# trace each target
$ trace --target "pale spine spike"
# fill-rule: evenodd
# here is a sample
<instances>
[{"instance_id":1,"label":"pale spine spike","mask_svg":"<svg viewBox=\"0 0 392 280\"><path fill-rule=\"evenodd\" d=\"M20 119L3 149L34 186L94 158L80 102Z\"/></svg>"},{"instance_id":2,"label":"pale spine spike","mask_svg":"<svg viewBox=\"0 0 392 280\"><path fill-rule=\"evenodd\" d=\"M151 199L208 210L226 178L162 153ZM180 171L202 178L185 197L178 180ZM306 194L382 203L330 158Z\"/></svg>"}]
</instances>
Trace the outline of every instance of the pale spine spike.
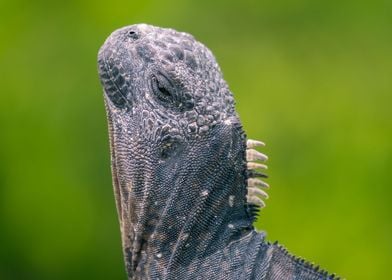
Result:
<instances>
[{"instance_id":1,"label":"pale spine spike","mask_svg":"<svg viewBox=\"0 0 392 280\"><path fill-rule=\"evenodd\" d=\"M247 162L247 168L250 169L268 169L267 165L254 162Z\"/></svg>"},{"instance_id":2,"label":"pale spine spike","mask_svg":"<svg viewBox=\"0 0 392 280\"><path fill-rule=\"evenodd\" d=\"M253 204L258 206L262 208L265 207L265 203L259 198L256 196L251 196L247 195L246 198L247 196L247 201L249 204Z\"/></svg>"},{"instance_id":3,"label":"pale spine spike","mask_svg":"<svg viewBox=\"0 0 392 280\"><path fill-rule=\"evenodd\" d=\"M257 169L267 169L267 165L255 162L256 160L265 161L269 158L268 157L252 148L260 146L266 146L263 142L255 140L249 139L247 142L247 149L246 153L247 161L247 168L250 172L248 175L248 179L247 202L254 205L258 206L262 208L265 207L264 201L260 199L260 197L268 199L268 194L259 188L269 188L268 184L260 180L253 178L264 175L255 171Z\"/></svg>"},{"instance_id":4,"label":"pale spine spike","mask_svg":"<svg viewBox=\"0 0 392 280\"><path fill-rule=\"evenodd\" d=\"M260 146L263 146L264 148L265 144L265 143L261 141L249 139L247 141L247 148L252 148Z\"/></svg>"},{"instance_id":5,"label":"pale spine spike","mask_svg":"<svg viewBox=\"0 0 392 280\"><path fill-rule=\"evenodd\" d=\"M266 161L268 158L267 156L253 149L247 149L246 153L247 161L254 161L258 160L262 161Z\"/></svg>"},{"instance_id":6,"label":"pale spine spike","mask_svg":"<svg viewBox=\"0 0 392 280\"><path fill-rule=\"evenodd\" d=\"M247 181L248 187L259 187L267 189L269 188L269 184L267 184L267 183L255 178L249 178Z\"/></svg>"},{"instance_id":7,"label":"pale spine spike","mask_svg":"<svg viewBox=\"0 0 392 280\"><path fill-rule=\"evenodd\" d=\"M270 198L269 197L267 193L260 189L256 187L249 187L248 190L248 195L251 196L258 195L266 199Z\"/></svg>"}]
</instances>

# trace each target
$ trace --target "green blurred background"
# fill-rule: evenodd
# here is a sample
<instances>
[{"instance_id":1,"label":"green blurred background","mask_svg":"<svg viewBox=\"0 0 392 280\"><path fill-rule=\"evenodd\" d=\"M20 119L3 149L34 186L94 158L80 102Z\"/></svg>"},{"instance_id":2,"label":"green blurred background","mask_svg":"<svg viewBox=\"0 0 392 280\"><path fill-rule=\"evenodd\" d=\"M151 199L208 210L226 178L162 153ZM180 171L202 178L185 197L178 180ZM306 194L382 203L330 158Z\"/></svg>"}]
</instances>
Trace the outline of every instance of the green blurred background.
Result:
<instances>
[{"instance_id":1,"label":"green blurred background","mask_svg":"<svg viewBox=\"0 0 392 280\"><path fill-rule=\"evenodd\" d=\"M330 271L351 279L389 279L392 255L391 191L392 161L392 54L392 1L333 0L323 1L305 0L223 1L44 1L0 1L0 280L19 279L125 279L117 218L111 184L107 129L101 89L97 76L96 57L98 49L108 35L116 28L130 24L144 22L189 32L212 49L236 98L238 111L249 137L266 141L268 145L264 150L270 157L270 198L257 223L258 228L266 230L270 240L279 240L293 253L320 264Z\"/></svg>"}]
</instances>

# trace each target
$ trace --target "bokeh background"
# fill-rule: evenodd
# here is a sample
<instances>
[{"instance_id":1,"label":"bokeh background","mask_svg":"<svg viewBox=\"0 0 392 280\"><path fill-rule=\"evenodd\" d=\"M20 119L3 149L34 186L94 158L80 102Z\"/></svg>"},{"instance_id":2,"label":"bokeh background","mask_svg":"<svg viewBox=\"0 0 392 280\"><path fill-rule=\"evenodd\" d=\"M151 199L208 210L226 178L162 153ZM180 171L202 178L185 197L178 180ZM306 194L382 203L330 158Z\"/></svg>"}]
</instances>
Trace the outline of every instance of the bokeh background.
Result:
<instances>
[{"instance_id":1,"label":"bokeh background","mask_svg":"<svg viewBox=\"0 0 392 280\"><path fill-rule=\"evenodd\" d=\"M111 184L107 129L101 89L97 76L96 57L98 49L108 35L115 29L128 24L144 22L189 32L213 50L237 101L237 109L249 137L265 141L269 145L263 150L270 156L269 167L270 198L257 223L257 228L266 230L271 241L278 240L292 252L348 279L389 279L392 255L391 209L392 140L392 2L383 0L339 0L317 1L312 0L212 1L91 1L0 0L0 280L29 279L126 279L121 252L119 230Z\"/></svg>"}]
</instances>

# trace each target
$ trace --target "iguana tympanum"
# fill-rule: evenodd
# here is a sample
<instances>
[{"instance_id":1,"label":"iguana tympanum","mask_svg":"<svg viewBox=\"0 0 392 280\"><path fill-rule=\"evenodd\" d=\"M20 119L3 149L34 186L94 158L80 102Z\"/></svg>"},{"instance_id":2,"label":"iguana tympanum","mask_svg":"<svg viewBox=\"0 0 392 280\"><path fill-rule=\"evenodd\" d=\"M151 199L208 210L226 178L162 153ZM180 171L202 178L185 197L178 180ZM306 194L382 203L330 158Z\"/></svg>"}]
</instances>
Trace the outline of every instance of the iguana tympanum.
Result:
<instances>
[{"instance_id":1,"label":"iguana tympanum","mask_svg":"<svg viewBox=\"0 0 392 280\"><path fill-rule=\"evenodd\" d=\"M263 190L269 186L257 178L266 176L257 170L265 168L261 162L267 157L253 149L263 143L247 139L235 109L233 97L211 51L188 34L144 24L137 24L116 30L108 38L99 51L98 64L100 79L103 86L109 128L113 184L122 236L123 251L129 279L335 279L335 276L319 270L303 260L290 255L280 244L266 242L264 232L257 232L252 225L259 207L265 205L259 196L267 196Z\"/></svg>"}]
</instances>

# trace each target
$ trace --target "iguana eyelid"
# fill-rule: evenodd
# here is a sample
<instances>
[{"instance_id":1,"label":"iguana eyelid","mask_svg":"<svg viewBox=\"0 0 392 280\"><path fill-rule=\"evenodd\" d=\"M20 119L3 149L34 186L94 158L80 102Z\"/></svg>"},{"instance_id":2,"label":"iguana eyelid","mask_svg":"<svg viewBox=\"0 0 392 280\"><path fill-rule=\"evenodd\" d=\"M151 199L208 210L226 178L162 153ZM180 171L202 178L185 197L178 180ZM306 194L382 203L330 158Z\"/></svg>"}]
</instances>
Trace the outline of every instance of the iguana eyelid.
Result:
<instances>
[{"instance_id":1,"label":"iguana eyelid","mask_svg":"<svg viewBox=\"0 0 392 280\"><path fill-rule=\"evenodd\" d=\"M175 89L171 84L166 77L160 74L152 74L150 80L151 78L151 87L154 94L158 99L164 102L173 103L174 103L175 99Z\"/></svg>"}]
</instances>

